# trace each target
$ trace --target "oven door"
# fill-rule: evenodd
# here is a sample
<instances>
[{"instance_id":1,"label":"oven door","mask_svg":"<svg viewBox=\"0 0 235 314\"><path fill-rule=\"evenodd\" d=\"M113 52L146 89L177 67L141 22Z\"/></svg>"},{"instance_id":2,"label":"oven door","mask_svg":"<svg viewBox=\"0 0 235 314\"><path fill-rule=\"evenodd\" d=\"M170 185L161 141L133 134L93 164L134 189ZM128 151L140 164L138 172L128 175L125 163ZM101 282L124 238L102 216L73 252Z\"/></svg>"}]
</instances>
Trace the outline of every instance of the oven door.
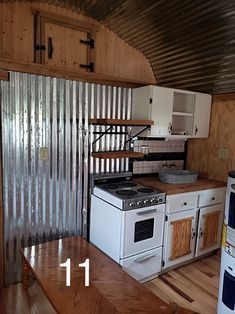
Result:
<instances>
[{"instance_id":1,"label":"oven door","mask_svg":"<svg viewBox=\"0 0 235 314\"><path fill-rule=\"evenodd\" d=\"M161 246L163 241L163 233L165 210L165 203L160 205L147 207L123 212L122 229L122 233L120 258L124 258L142 252Z\"/></svg>"}]
</instances>

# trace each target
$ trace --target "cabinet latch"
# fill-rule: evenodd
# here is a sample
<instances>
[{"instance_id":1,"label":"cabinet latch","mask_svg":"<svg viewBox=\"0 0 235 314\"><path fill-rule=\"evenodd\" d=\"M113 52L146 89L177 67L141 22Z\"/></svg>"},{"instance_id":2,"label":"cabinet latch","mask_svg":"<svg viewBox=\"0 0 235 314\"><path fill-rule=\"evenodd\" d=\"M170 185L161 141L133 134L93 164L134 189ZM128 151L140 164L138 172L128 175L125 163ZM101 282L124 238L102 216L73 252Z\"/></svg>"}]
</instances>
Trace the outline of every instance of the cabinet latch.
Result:
<instances>
[{"instance_id":1,"label":"cabinet latch","mask_svg":"<svg viewBox=\"0 0 235 314\"><path fill-rule=\"evenodd\" d=\"M165 216L165 221L168 221L168 215Z\"/></svg>"},{"instance_id":2,"label":"cabinet latch","mask_svg":"<svg viewBox=\"0 0 235 314\"><path fill-rule=\"evenodd\" d=\"M39 44L35 45L35 50L39 51L40 50L46 50L46 49L45 45L44 45Z\"/></svg>"},{"instance_id":3,"label":"cabinet latch","mask_svg":"<svg viewBox=\"0 0 235 314\"><path fill-rule=\"evenodd\" d=\"M162 267L166 266L165 265L165 261L162 261Z\"/></svg>"},{"instance_id":4,"label":"cabinet latch","mask_svg":"<svg viewBox=\"0 0 235 314\"><path fill-rule=\"evenodd\" d=\"M92 62L89 64L80 64L81 69L82 68L86 68L90 70L90 72L94 72L94 63Z\"/></svg>"},{"instance_id":5,"label":"cabinet latch","mask_svg":"<svg viewBox=\"0 0 235 314\"><path fill-rule=\"evenodd\" d=\"M94 39L90 38L89 40L82 40L81 38L80 43L85 44L89 46L90 46L90 48L94 49L94 43L95 45Z\"/></svg>"}]
</instances>

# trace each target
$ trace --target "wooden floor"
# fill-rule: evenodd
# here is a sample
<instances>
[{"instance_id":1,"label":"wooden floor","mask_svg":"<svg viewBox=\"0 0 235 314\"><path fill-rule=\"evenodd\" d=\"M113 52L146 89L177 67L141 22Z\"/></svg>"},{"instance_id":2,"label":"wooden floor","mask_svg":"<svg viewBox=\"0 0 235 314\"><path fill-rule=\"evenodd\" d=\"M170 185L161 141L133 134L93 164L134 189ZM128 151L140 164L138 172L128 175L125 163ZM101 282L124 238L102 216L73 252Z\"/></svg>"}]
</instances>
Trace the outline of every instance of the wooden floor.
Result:
<instances>
[{"instance_id":1,"label":"wooden floor","mask_svg":"<svg viewBox=\"0 0 235 314\"><path fill-rule=\"evenodd\" d=\"M6 288L0 290L0 313L3 314L56 314L56 312L53 308L49 301L35 280L27 292L24 291L21 283L12 285L10 285Z\"/></svg>"},{"instance_id":2,"label":"wooden floor","mask_svg":"<svg viewBox=\"0 0 235 314\"><path fill-rule=\"evenodd\" d=\"M167 303L176 303L182 307L203 314L215 314L216 310L218 293L220 261L220 256L213 255L169 272L153 280L146 283L144 285Z\"/></svg>"},{"instance_id":3,"label":"wooden floor","mask_svg":"<svg viewBox=\"0 0 235 314\"><path fill-rule=\"evenodd\" d=\"M161 298L168 303L176 303L182 307L203 314L215 314L216 312L220 261L220 257L212 254L211 256L169 272L149 282L144 285ZM55 312L48 300L41 289L35 281L29 289L27 294L23 289L22 284L16 284L0 290L0 313L3 314L55 314Z\"/></svg>"}]
</instances>

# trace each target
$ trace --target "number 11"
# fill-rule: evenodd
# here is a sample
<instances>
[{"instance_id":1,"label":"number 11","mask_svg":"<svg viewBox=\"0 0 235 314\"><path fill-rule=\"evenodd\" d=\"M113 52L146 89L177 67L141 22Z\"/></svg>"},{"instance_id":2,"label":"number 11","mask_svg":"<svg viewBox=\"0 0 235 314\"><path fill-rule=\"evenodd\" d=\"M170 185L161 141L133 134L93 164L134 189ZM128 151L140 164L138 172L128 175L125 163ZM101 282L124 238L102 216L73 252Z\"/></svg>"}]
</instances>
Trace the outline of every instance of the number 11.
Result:
<instances>
[{"instance_id":1,"label":"number 11","mask_svg":"<svg viewBox=\"0 0 235 314\"><path fill-rule=\"evenodd\" d=\"M70 286L71 284L71 262L70 258L68 258L65 263L61 263L60 266L66 268L66 286ZM87 258L84 263L80 263L79 266L80 267L84 267L85 269L85 285L86 287L89 286L89 258Z\"/></svg>"}]
</instances>

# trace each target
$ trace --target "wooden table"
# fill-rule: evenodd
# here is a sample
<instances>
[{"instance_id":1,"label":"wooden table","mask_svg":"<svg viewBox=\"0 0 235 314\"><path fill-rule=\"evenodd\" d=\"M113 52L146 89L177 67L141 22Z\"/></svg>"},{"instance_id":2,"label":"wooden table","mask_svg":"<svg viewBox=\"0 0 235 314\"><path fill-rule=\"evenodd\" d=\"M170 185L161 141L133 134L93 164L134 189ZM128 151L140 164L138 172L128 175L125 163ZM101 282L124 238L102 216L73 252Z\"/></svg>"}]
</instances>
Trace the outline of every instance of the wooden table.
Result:
<instances>
[{"instance_id":1,"label":"wooden table","mask_svg":"<svg viewBox=\"0 0 235 314\"><path fill-rule=\"evenodd\" d=\"M55 309L59 313L69 313L67 314L80 313L93 314L98 313L102 314L123 313L185 313L180 309L174 310L146 288L122 270L120 266L109 258L87 241L79 237L72 237L61 240L54 241L22 249L21 252L23 259L23 280L24 290L28 289L29 274L31 271ZM85 288L84 281L84 268L79 268L78 264L84 262L86 258L89 258L90 264L90 286ZM60 267L60 264L65 262L67 258L71 258L71 286L66 288L66 271L64 267Z\"/></svg>"}]
</instances>

